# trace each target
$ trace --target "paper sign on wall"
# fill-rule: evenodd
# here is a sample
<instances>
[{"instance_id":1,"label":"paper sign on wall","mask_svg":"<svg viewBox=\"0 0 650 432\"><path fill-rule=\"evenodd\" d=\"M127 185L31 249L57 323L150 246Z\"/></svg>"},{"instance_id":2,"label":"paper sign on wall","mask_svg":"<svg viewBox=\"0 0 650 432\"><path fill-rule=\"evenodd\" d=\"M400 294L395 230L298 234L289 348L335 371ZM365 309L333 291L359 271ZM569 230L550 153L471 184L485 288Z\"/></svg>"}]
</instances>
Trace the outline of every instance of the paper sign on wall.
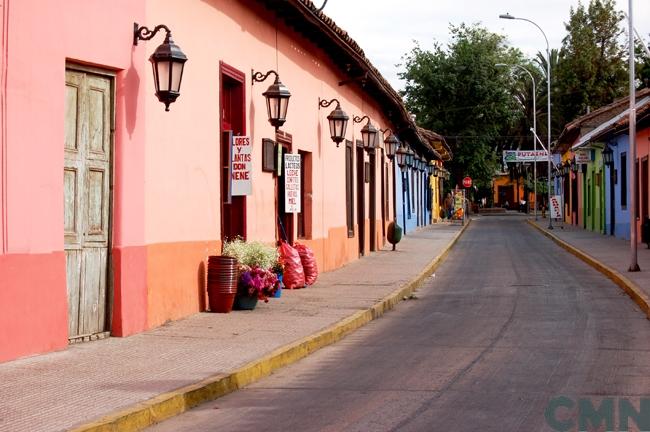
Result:
<instances>
[{"instance_id":1,"label":"paper sign on wall","mask_svg":"<svg viewBox=\"0 0 650 432\"><path fill-rule=\"evenodd\" d=\"M249 136L234 136L232 144L231 169L231 194L234 196L251 195L252 191L252 144Z\"/></svg>"},{"instance_id":2,"label":"paper sign on wall","mask_svg":"<svg viewBox=\"0 0 650 432\"><path fill-rule=\"evenodd\" d=\"M301 180L300 176L301 168L301 156L298 154L284 154L284 168L285 190L285 213L299 213L301 210Z\"/></svg>"}]
</instances>

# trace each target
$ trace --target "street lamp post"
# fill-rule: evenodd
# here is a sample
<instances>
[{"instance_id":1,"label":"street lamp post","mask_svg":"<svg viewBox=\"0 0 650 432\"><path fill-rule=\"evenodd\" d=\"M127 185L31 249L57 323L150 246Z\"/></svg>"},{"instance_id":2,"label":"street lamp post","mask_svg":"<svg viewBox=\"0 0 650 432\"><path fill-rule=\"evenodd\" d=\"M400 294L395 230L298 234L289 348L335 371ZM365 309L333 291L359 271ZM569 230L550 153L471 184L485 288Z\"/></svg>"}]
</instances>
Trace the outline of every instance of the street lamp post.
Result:
<instances>
[{"instance_id":1,"label":"street lamp post","mask_svg":"<svg viewBox=\"0 0 650 432\"><path fill-rule=\"evenodd\" d=\"M499 63L494 66L501 67L506 67L517 68L524 71L530 78L532 82L533 96L533 134L536 135L536 83L534 78L530 71L521 65L515 64L510 65L508 64ZM537 142L534 135L533 137L534 147L534 154L535 154L533 163L534 167L534 190L535 204L534 209L535 221L539 220L538 219L537 209L538 205L537 200L537 169L536 165L537 155Z\"/></svg>"},{"instance_id":2,"label":"street lamp post","mask_svg":"<svg viewBox=\"0 0 650 432\"><path fill-rule=\"evenodd\" d=\"M635 57L633 15L633 1L629 0L628 9L628 20L629 28L628 33L629 63L629 116L628 120L629 126L629 187L631 200L629 204L630 226L630 263L628 271L633 272L640 271L637 259L637 241L636 206L637 187L636 170L636 124L635 71Z\"/></svg>"},{"instance_id":3,"label":"street lamp post","mask_svg":"<svg viewBox=\"0 0 650 432\"><path fill-rule=\"evenodd\" d=\"M547 87L547 145L548 159L547 178L548 200L549 210L550 212L551 198L551 187L550 189L551 177L551 98L550 83L551 79L550 56L550 49L548 39L545 33L541 28L541 27L531 20L525 18L515 17L509 14L501 14L498 18L527 21L538 28L544 37L546 44ZM549 224L548 229L553 229L552 218L549 213Z\"/></svg>"}]
</instances>

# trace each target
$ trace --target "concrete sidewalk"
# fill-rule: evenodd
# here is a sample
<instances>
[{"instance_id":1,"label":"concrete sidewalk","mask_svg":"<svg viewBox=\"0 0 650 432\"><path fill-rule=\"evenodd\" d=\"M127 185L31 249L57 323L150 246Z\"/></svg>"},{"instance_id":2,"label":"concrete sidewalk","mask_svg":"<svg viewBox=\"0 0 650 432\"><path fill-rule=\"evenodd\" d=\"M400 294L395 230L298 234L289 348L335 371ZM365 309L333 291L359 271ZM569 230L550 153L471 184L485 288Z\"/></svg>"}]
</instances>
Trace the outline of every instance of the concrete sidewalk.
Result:
<instances>
[{"instance_id":1,"label":"concrete sidewalk","mask_svg":"<svg viewBox=\"0 0 650 432\"><path fill-rule=\"evenodd\" d=\"M600 271L625 290L646 314L650 319L650 251L645 244L637 244L637 259L641 272L628 272L630 261L630 240L625 240L587 230L565 223L553 223L554 229L548 230L548 219L539 218L537 222L529 218L530 223L569 251Z\"/></svg>"},{"instance_id":2,"label":"concrete sidewalk","mask_svg":"<svg viewBox=\"0 0 650 432\"><path fill-rule=\"evenodd\" d=\"M258 304L254 311L235 311L229 314L202 313L128 338L115 338L71 346L63 351L0 364L0 432L72 430L136 430L179 413L197 404L235 390L307 355L318 348L334 342L391 308L420 284L432 271L463 231L460 225L438 224L407 234L394 253L388 247L335 271L322 274L314 286L302 290L284 291L281 298Z\"/></svg>"}]
</instances>

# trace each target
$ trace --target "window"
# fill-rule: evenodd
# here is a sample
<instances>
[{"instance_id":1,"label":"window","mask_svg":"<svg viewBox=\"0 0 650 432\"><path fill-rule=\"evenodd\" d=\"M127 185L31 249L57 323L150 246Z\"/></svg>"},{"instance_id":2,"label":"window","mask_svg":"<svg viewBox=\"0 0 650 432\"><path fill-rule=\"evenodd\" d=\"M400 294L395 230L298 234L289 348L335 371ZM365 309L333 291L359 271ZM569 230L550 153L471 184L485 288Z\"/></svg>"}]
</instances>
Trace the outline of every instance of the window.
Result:
<instances>
[{"instance_id":1,"label":"window","mask_svg":"<svg viewBox=\"0 0 650 432\"><path fill-rule=\"evenodd\" d=\"M627 162L627 156L626 152L622 152L620 156L620 188L621 190L620 197L621 206L624 210L627 206L627 167L628 169Z\"/></svg>"},{"instance_id":2,"label":"window","mask_svg":"<svg viewBox=\"0 0 650 432\"><path fill-rule=\"evenodd\" d=\"M348 237L354 237L354 211L353 200L354 196L353 183L353 145L352 141L346 140L345 154L346 196L346 223L347 225Z\"/></svg>"},{"instance_id":3,"label":"window","mask_svg":"<svg viewBox=\"0 0 650 432\"><path fill-rule=\"evenodd\" d=\"M299 238L306 239L312 239L312 152L299 151L301 158L301 167L300 171L301 189L300 193L301 199L301 210L297 217L297 234Z\"/></svg>"}]
</instances>

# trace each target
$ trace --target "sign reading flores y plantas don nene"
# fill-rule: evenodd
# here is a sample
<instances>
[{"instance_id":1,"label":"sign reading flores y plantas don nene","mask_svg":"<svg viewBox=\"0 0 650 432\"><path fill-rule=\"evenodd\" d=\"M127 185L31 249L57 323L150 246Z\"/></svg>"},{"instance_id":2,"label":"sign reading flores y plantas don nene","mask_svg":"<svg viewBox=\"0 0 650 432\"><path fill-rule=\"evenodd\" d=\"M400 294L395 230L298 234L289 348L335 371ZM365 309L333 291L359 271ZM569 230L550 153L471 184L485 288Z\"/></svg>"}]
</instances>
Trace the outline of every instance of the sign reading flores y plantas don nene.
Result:
<instances>
[{"instance_id":1,"label":"sign reading flores y plantas don nene","mask_svg":"<svg viewBox=\"0 0 650 432\"><path fill-rule=\"evenodd\" d=\"M548 156L546 150L504 150L503 153L503 158L504 162L532 162L536 160L539 162L547 161Z\"/></svg>"},{"instance_id":2,"label":"sign reading flores y plantas don nene","mask_svg":"<svg viewBox=\"0 0 650 432\"><path fill-rule=\"evenodd\" d=\"M285 196L285 213L299 213L301 206L301 180L300 176L301 168L301 156L298 154L285 154L284 159Z\"/></svg>"},{"instance_id":3,"label":"sign reading flores y plantas don nene","mask_svg":"<svg viewBox=\"0 0 650 432\"><path fill-rule=\"evenodd\" d=\"M231 192L232 196L250 195L252 191L252 144L249 136L234 136L232 144L231 161Z\"/></svg>"}]
</instances>

